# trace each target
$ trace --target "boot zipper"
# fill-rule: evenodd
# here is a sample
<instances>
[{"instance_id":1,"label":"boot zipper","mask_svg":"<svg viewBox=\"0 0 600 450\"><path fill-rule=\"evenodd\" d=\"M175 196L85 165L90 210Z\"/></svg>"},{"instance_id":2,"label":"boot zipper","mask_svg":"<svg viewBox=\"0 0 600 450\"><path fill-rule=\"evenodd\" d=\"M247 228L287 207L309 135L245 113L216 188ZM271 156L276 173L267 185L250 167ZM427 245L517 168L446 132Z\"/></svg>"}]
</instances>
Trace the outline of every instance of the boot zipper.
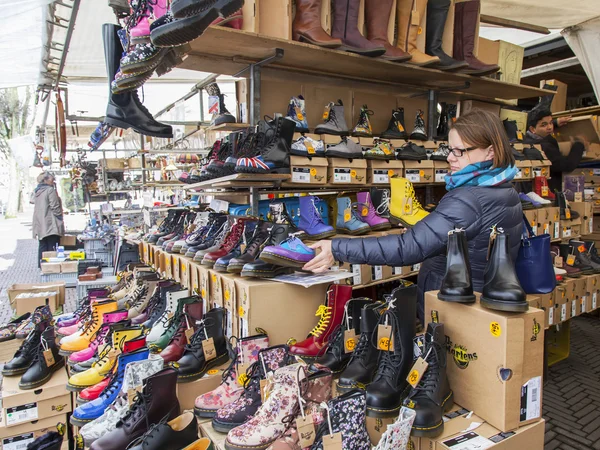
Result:
<instances>
[{"instance_id":1,"label":"boot zipper","mask_svg":"<svg viewBox=\"0 0 600 450\"><path fill-rule=\"evenodd\" d=\"M344 30L344 39L346 39L348 19L349 16L350 0L347 0L347 5L345 21Z\"/></svg>"}]
</instances>

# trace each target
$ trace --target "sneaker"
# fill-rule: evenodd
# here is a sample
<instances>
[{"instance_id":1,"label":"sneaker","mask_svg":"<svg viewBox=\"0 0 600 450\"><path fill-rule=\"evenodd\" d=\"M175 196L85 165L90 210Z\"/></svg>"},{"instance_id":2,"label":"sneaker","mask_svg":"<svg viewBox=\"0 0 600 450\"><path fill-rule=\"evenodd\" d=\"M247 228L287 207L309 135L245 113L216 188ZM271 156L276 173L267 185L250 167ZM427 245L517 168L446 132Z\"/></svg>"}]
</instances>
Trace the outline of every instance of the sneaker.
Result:
<instances>
[{"instance_id":1,"label":"sneaker","mask_svg":"<svg viewBox=\"0 0 600 450\"><path fill-rule=\"evenodd\" d=\"M530 192L526 195L535 203L536 202L541 205L552 204L552 201L543 198L534 192Z\"/></svg>"}]
</instances>

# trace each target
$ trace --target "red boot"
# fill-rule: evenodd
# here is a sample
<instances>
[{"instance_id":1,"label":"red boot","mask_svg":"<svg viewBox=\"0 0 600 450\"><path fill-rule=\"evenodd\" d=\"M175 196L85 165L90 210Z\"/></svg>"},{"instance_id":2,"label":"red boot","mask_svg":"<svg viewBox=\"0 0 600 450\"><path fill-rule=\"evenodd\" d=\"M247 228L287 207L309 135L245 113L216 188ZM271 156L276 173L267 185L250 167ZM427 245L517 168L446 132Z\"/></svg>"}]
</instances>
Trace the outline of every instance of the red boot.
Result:
<instances>
[{"instance_id":1,"label":"red boot","mask_svg":"<svg viewBox=\"0 0 600 450\"><path fill-rule=\"evenodd\" d=\"M534 192L538 195L545 199L550 200L555 200L555 195L550 189L548 183L547 178L543 176L536 176L534 180Z\"/></svg>"},{"instance_id":2,"label":"red boot","mask_svg":"<svg viewBox=\"0 0 600 450\"><path fill-rule=\"evenodd\" d=\"M202 301L191 304L185 305L183 316L178 329L171 340L168 345L159 355L164 359L165 365L170 362L178 361L183 355L185 347L188 344L185 332L188 328L192 328L195 332L197 329L196 322L201 320L203 316L203 306Z\"/></svg>"},{"instance_id":3,"label":"red boot","mask_svg":"<svg viewBox=\"0 0 600 450\"><path fill-rule=\"evenodd\" d=\"M79 404L86 403L93 400L97 399L101 393L106 387L109 383L111 378L109 375L97 384L84 389L80 392L77 397L77 401Z\"/></svg>"},{"instance_id":4,"label":"red boot","mask_svg":"<svg viewBox=\"0 0 600 450\"><path fill-rule=\"evenodd\" d=\"M323 354L335 329L341 324L344 314L345 306L352 296L352 287L344 285L332 285L328 291L326 305L321 305L317 311L316 315L321 317L319 322L304 341L296 343L290 347L290 353L303 359L313 359Z\"/></svg>"}]
</instances>

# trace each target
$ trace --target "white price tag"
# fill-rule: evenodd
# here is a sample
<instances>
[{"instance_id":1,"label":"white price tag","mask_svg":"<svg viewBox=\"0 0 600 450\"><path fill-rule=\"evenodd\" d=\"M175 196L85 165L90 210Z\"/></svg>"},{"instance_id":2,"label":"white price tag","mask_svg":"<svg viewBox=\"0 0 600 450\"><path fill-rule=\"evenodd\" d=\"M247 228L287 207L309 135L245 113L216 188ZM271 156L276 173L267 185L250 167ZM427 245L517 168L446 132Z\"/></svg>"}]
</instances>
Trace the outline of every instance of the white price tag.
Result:
<instances>
[{"instance_id":1,"label":"white price tag","mask_svg":"<svg viewBox=\"0 0 600 450\"><path fill-rule=\"evenodd\" d=\"M549 225L547 222L545 225L544 223L543 234L550 234Z\"/></svg>"},{"instance_id":2,"label":"white price tag","mask_svg":"<svg viewBox=\"0 0 600 450\"><path fill-rule=\"evenodd\" d=\"M352 273L354 274L353 279L353 285L360 285L361 283L361 267L359 264L355 264L351 266L352 268Z\"/></svg>"},{"instance_id":3,"label":"white price tag","mask_svg":"<svg viewBox=\"0 0 600 450\"><path fill-rule=\"evenodd\" d=\"M587 301L587 296L582 296L581 303L581 314L585 313L587 309L586 305Z\"/></svg>"},{"instance_id":4,"label":"white price tag","mask_svg":"<svg viewBox=\"0 0 600 450\"><path fill-rule=\"evenodd\" d=\"M376 184L387 184L390 182L389 179L388 171L386 170L379 170L375 169L373 173L373 183Z\"/></svg>"},{"instance_id":5,"label":"white price tag","mask_svg":"<svg viewBox=\"0 0 600 450\"><path fill-rule=\"evenodd\" d=\"M393 275L402 275L402 267L393 267Z\"/></svg>"},{"instance_id":6,"label":"white price tag","mask_svg":"<svg viewBox=\"0 0 600 450\"><path fill-rule=\"evenodd\" d=\"M410 182L414 183L418 183L421 181L420 170L416 169L406 169L405 174L405 178L407 178Z\"/></svg>"},{"instance_id":7,"label":"white price tag","mask_svg":"<svg viewBox=\"0 0 600 450\"><path fill-rule=\"evenodd\" d=\"M537 235L537 225L533 226L532 225L533 234L536 235Z\"/></svg>"},{"instance_id":8,"label":"white price tag","mask_svg":"<svg viewBox=\"0 0 600 450\"><path fill-rule=\"evenodd\" d=\"M593 310L597 309L597 292L594 292L592 295L592 308Z\"/></svg>"},{"instance_id":9,"label":"white price tag","mask_svg":"<svg viewBox=\"0 0 600 450\"><path fill-rule=\"evenodd\" d=\"M517 179L521 179L523 175L522 174L521 170L518 170L514 178Z\"/></svg>"},{"instance_id":10,"label":"white price tag","mask_svg":"<svg viewBox=\"0 0 600 450\"><path fill-rule=\"evenodd\" d=\"M571 317L575 317L577 314L577 301L575 298L572 302L571 311Z\"/></svg>"},{"instance_id":11,"label":"white price tag","mask_svg":"<svg viewBox=\"0 0 600 450\"><path fill-rule=\"evenodd\" d=\"M572 233L572 229L569 227L567 227L567 228L563 230L563 237L571 237Z\"/></svg>"},{"instance_id":12,"label":"white price tag","mask_svg":"<svg viewBox=\"0 0 600 450\"><path fill-rule=\"evenodd\" d=\"M595 176L599 176L600 174L600 169L596 168L594 169L593 170L593 175Z\"/></svg>"},{"instance_id":13,"label":"white price tag","mask_svg":"<svg viewBox=\"0 0 600 450\"><path fill-rule=\"evenodd\" d=\"M561 322L562 322L566 321L567 309L566 304L563 304L561 308Z\"/></svg>"},{"instance_id":14,"label":"white price tag","mask_svg":"<svg viewBox=\"0 0 600 450\"><path fill-rule=\"evenodd\" d=\"M240 323L241 337L245 337L249 336L249 334L248 321L242 318L240 318Z\"/></svg>"},{"instance_id":15,"label":"white price tag","mask_svg":"<svg viewBox=\"0 0 600 450\"><path fill-rule=\"evenodd\" d=\"M488 439L481 436L474 432L469 432L445 441L443 441L443 445L450 449L455 450L484 450L488 448L492 447L496 444Z\"/></svg>"},{"instance_id":16,"label":"white price tag","mask_svg":"<svg viewBox=\"0 0 600 450\"><path fill-rule=\"evenodd\" d=\"M373 280L376 281L383 279L383 267L381 266L373 266L372 268L372 272Z\"/></svg>"},{"instance_id":17,"label":"white price tag","mask_svg":"<svg viewBox=\"0 0 600 450\"><path fill-rule=\"evenodd\" d=\"M338 168L334 169L334 177L333 182L336 183L351 183L351 169L347 168Z\"/></svg>"},{"instance_id":18,"label":"white price tag","mask_svg":"<svg viewBox=\"0 0 600 450\"><path fill-rule=\"evenodd\" d=\"M548 322L549 320L549 325L553 325L554 323L554 307L552 306L550 306L548 311L549 313L549 317Z\"/></svg>"},{"instance_id":19,"label":"white price tag","mask_svg":"<svg viewBox=\"0 0 600 450\"><path fill-rule=\"evenodd\" d=\"M533 377L526 384L522 386L522 399L527 401L520 404L526 404L526 410L521 409L520 421L526 421L542 417L541 416L541 377Z\"/></svg>"},{"instance_id":20,"label":"white price tag","mask_svg":"<svg viewBox=\"0 0 600 450\"><path fill-rule=\"evenodd\" d=\"M415 264L414 264L411 269L412 272L418 272L420 269L421 264L419 263Z\"/></svg>"},{"instance_id":21,"label":"white price tag","mask_svg":"<svg viewBox=\"0 0 600 450\"><path fill-rule=\"evenodd\" d=\"M9 426L20 423L25 422L30 422L38 419L38 410L37 403L35 402L10 408L6 408L6 425Z\"/></svg>"},{"instance_id":22,"label":"white price tag","mask_svg":"<svg viewBox=\"0 0 600 450\"><path fill-rule=\"evenodd\" d=\"M213 211L227 213L229 209L229 202L221 200L216 199L212 199L209 205L209 206Z\"/></svg>"},{"instance_id":23,"label":"white price tag","mask_svg":"<svg viewBox=\"0 0 600 450\"><path fill-rule=\"evenodd\" d=\"M293 168L292 173L292 182L297 183L310 183L311 179L310 178L310 169L308 168Z\"/></svg>"},{"instance_id":24,"label":"white price tag","mask_svg":"<svg viewBox=\"0 0 600 450\"><path fill-rule=\"evenodd\" d=\"M556 239L560 238L560 224L557 220L554 224L554 239Z\"/></svg>"},{"instance_id":25,"label":"white price tag","mask_svg":"<svg viewBox=\"0 0 600 450\"><path fill-rule=\"evenodd\" d=\"M534 168L533 167L534 176L536 177L538 177L542 176L542 169L538 167Z\"/></svg>"},{"instance_id":26,"label":"white price tag","mask_svg":"<svg viewBox=\"0 0 600 450\"><path fill-rule=\"evenodd\" d=\"M445 179L446 175L450 172L446 169L436 169L435 174L435 182L440 183L444 183L445 181Z\"/></svg>"},{"instance_id":27,"label":"white price tag","mask_svg":"<svg viewBox=\"0 0 600 450\"><path fill-rule=\"evenodd\" d=\"M34 434L32 431L31 433L27 433L20 435L2 439L2 450L25 450L29 444L35 440Z\"/></svg>"}]
</instances>

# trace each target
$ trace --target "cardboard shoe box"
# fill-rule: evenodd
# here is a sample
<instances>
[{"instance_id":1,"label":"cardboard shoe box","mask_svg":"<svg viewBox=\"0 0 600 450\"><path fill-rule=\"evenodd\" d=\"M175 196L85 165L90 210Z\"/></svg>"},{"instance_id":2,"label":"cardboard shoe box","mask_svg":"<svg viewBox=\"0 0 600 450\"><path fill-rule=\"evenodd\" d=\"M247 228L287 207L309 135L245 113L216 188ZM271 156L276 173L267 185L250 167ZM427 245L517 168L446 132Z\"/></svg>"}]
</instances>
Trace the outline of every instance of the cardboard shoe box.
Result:
<instances>
[{"instance_id":1,"label":"cardboard shoe box","mask_svg":"<svg viewBox=\"0 0 600 450\"><path fill-rule=\"evenodd\" d=\"M44 274L54 274L61 273L61 263L59 262L42 262L41 265L41 273Z\"/></svg>"},{"instance_id":2,"label":"cardboard shoe box","mask_svg":"<svg viewBox=\"0 0 600 450\"><path fill-rule=\"evenodd\" d=\"M66 413L61 415L33 421L10 427L6 427L3 418L0 418L0 450L22 450L26 448L28 444L32 442L39 437L51 431L56 431L56 427L59 422L68 426L68 419ZM69 450L69 440L65 434L60 450Z\"/></svg>"},{"instance_id":3,"label":"cardboard shoe box","mask_svg":"<svg viewBox=\"0 0 600 450\"><path fill-rule=\"evenodd\" d=\"M569 319L569 314L570 312L568 308L569 300L567 296L568 288L568 278L567 281L562 283L558 285L554 291L554 297L553 299L554 303L553 324L555 325L564 322Z\"/></svg>"},{"instance_id":4,"label":"cardboard shoe box","mask_svg":"<svg viewBox=\"0 0 600 450\"><path fill-rule=\"evenodd\" d=\"M390 184L390 178L394 176L402 177L404 164L399 160L367 160L367 184Z\"/></svg>"},{"instance_id":5,"label":"cardboard shoe box","mask_svg":"<svg viewBox=\"0 0 600 450\"><path fill-rule=\"evenodd\" d=\"M38 306L48 305L53 314L59 307L57 292L52 292L40 292L20 293L15 299L17 317L29 312L33 312Z\"/></svg>"},{"instance_id":6,"label":"cardboard shoe box","mask_svg":"<svg viewBox=\"0 0 600 450\"><path fill-rule=\"evenodd\" d=\"M437 292L426 292L425 297L425 318L437 317L440 323L444 323L448 361L447 370L449 381L454 393L454 400L464 407L474 411L491 425L502 431L510 431L541 418L541 406L544 344L544 311L532 308L524 313L506 313L484 308L479 302L471 305L459 304L437 300Z\"/></svg>"},{"instance_id":7,"label":"cardboard shoe box","mask_svg":"<svg viewBox=\"0 0 600 450\"><path fill-rule=\"evenodd\" d=\"M523 212L533 230L533 233L537 235L538 229L538 222L539 224L538 215L538 210L534 209L529 209L531 210L524 210Z\"/></svg>"},{"instance_id":8,"label":"cardboard shoe box","mask_svg":"<svg viewBox=\"0 0 600 450\"><path fill-rule=\"evenodd\" d=\"M434 161L434 183L445 183L445 178L450 172L450 168L449 163L440 161Z\"/></svg>"},{"instance_id":9,"label":"cardboard shoe box","mask_svg":"<svg viewBox=\"0 0 600 450\"><path fill-rule=\"evenodd\" d=\"M320 157L305 157L292 155L290 158L291 162L291 176L290 184L300 184L321 185L327 183L328 161L326 158Z\"/></svg>"},{"instance_id":10,"label":"cardboard shoe box","mask_svg":"<svg viewBox=\"0 0 600 450\"><path fill-rule=\"evenodd\" d=\"M413 183L432 183L435 181L434 174L434 161L428 160L424 160L422 161L404 161L404 177Z\"/></svg>"},{"instance_id":11,"label":"cardboard shoe box","mask_svg":"<svg viewBox=\"0 0 600 450\"><path fill-rule=\"evenodd\" d=\"M367 162L363 159L354 159L352 160L340 158L328 158L328 182L333 184L350 185L363 185L367 184Z\"/></svg>"}]
</instances>

